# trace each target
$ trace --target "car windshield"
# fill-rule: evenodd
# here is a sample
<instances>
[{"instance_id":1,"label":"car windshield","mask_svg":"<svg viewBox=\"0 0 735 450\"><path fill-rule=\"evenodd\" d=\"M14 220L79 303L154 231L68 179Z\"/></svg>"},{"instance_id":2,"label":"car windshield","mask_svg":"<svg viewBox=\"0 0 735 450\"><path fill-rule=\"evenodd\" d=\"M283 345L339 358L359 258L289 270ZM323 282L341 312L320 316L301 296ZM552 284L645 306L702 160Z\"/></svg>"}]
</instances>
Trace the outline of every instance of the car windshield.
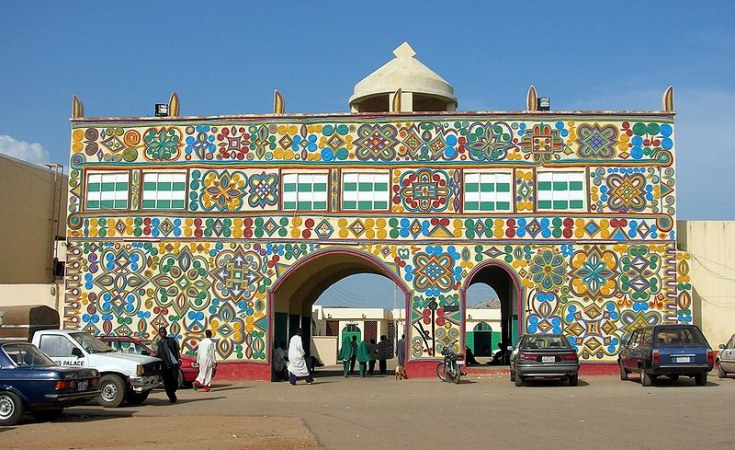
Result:
<instances>
[{"instance_id":1,"label":"car windshield","mask_svg":"<svg viewBox=\"0 0 735 450\"><path fill-rule=\"evenodd\" d=\"M536 336L529 336L526 341L525 348L530 349L543 349L566 350L571 348L566 338L562 336L550 335L538 335Z\"/></svg>"},{"instance_id":2,"label":"car windshield","mask_svg":"<svg viewBox=\"0 0 735 450\"><path fill-rule=\"evenodd\" d=\"M658 347L699 346L706 345L703 337L699 331L693 328L665 328L657 330L657 343Z\"/></svg>"},{"instance_id":3,"label":"car windshield","mask_svg":"<svg viewBox=\"0 0 735 450\"><path fill-rule=\"evenodd\" d=\"M35 367L52 366L56 364L35 346L30 344L19 344L5 344L2 348L4 352L17 367Z\"/></svg>"},{"instance_id":4,"label":"car windshield","mask_svg":"<svg viewBox=\"0 0 735 450\"><path fill-rule=\"evenodd\" d=\"M78 333L70 333L71 337L84 348L87 352L92 353L100 353L111 352L115 351L105 343L86 333L80 332Z\"/></svg>"}]
</instances>

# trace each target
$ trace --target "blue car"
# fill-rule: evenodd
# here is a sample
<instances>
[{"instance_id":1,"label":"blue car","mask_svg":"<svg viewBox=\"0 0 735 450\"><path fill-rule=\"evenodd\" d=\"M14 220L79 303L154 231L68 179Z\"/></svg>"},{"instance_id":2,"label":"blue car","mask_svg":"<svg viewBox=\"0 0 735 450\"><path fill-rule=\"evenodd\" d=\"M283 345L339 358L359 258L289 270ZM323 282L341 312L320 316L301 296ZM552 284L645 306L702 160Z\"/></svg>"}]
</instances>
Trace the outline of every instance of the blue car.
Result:
<instances>
[{"instance_id":1,"label":"blue car","mask_svg":"<svg viewBox=\"0 0 735 450\"><path fill-rule=\"evenodd\" d=\"M675 381L680 376L693 377L697 385L704 386L707 381L707 376L713 367L715 355L701 331L696 325L673 325L658 325L645 327L635 330L621 348L618 359L621 380L627 380L629 372L639 372L642 386L649 386L660 376L665 376Z\"/></svg>"},{"instance_id":2,"label":"blue car","mask_svg":"<svg viewBox=\"0 0 735 450\"><path fill-rule=\"evenodd\" d=\"M29 412L38 420L52 420L61 416L64 407L86 402L95 398L100 394L100 376L97 370L93 369L66 367L59 367L33 344L14 342L0 342L0 426L9 426L17 424L25 412Z\"/></svg>"}]
</instances>

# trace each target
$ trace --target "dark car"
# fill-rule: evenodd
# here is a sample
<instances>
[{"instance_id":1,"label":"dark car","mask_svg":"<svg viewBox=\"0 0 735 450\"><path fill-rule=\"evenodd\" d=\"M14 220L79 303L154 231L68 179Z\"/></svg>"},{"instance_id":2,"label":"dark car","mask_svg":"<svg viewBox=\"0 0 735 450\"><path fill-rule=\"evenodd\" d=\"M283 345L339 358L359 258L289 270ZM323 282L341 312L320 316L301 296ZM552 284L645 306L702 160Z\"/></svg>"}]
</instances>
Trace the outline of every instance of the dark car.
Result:
<instances>
[{"instance_id":1,"label":"dark car","mask_svg":"<svg viewBox=\"0 0 735 450\"><path fill-rule=\"evenodd\" d=\"M578 355L565 336L560 334L529 334L521 337L518 341L515 348L509 348L512 352L510 356L510 377L516 386L522 386L524 381L529 378L556 378L568 381L571 386L576 386L578 382L579 362Z\"/></svg>"},{"instance_id":2,"label":"dark car","mask_svg":"<svg viewBox=\"0 0 735 450\"><path fill-rule=\"evenodd\" d=\"M155 345L151 340L133 336L99 336L99 339L109 344L111 348L119 352L145 355L152 356L156 356ZM181 388L192 385L198 375L198 366L194 357L181 355L181 363L178 378L178 386Z\"/></svg>"},{"instance_id":3,"label":"dark car","mask_svg":"<svg viewBox=\"0 0 735 450\"><path fill-rule=\"evenodd\" d=\"M694 325L655 325L637 329L633 331L619 352L618 360L621 380L627 380L629 372L639 372L642 386L648 386L660 376L666 376L671 379L675 380L682 376L693 377L697 385L706 385L708 372L712 371L715 356L706 339L699 328Z\"/></svg>"},{"instance_id":4,"label":"dark car","mask_svg":"<svg viewBox=\"0 0 735 450\"><path fill-rule=\"evenodd\" d=\"M11 343L0 343L0 426L16 425L25 411L30 412L39 420L50 420L60 417L65 407L87 402L100 395L100 377L97 370L85 368L59 367L33 344L27 343L9 342Z\"/></svg>"}]
</instances>

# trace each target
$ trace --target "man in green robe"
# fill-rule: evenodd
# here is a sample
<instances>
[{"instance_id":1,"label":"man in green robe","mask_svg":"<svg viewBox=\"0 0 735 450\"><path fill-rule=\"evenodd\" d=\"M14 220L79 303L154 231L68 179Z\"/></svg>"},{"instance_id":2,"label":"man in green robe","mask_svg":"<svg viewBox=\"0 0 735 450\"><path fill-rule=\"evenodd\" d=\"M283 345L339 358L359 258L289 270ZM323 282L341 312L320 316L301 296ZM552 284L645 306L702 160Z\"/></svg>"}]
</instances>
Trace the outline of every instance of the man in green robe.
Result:
<instances>
[{"instance_id":1,"label":"man in green robe","mask_svg":"<svg viewBox=\"0 0 735 450\"><path fill-rule=\"evenodd\" d=\"M366 377L366 367L367 363L370 359L370 345L367 340L363 340L358 346L357 355L357 360L359 363L359 369L360 377Z\"/></svg>"},{"instance_id":2,"label":"man in green robe","mask_svg":"<svg viewBox=\"0 0 735 450\"><path fill-rule=\"evenodd\" d=\"M351 360L355 357L355 348L352 344L349 339L344 339L342 345L339 356L343 361L344 377L348 377L348 373L350 369L350 364Z\"/></svg>"}]
</instances>

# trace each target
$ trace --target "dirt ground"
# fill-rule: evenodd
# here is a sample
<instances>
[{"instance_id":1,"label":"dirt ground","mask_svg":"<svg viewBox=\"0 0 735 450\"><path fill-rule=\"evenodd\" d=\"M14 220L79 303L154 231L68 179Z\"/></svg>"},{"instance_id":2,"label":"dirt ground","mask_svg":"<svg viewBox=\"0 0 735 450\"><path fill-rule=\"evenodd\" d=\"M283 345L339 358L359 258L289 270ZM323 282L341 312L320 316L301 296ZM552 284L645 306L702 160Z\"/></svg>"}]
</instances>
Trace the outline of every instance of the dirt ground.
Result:
<instances>
[{"instance_id":1,"label":"dirt ground","mask_svg":"<svg viewBox=\"0 0 735 450\"><path fill-rule=\"evenodd\" d=\"M634 379L624 382L614 375L582 376L577 387L550 381L528 382L524 387L515 387L504 373L472 374L457 385L441 382L435 378L396 381L392 375L344 378L340 372L321 370L314 385L260 382L216 383L214 392L179 391L179 404L169 405L163 392L155 391L144 405L111 409L89 406L70 407L59 422L37 424L30 419L18 426L0 430L0 448L113 449L151 448L156 449L308 449L505 448L541 449L556 448L576 449L599 448L632 449L735 449L735 437L727 427L735 411L735 380L711 376L707 385L700 387L687 377L674 381L662 379L651 387L643 387Z\"/></svg>"},{"instance_id":2,"label":"dirt ground","mask_svg":"<svg viewBox=\"0 0 735 450\"><path fill-rule=\"evenodd\" d=\"M158 449L215 449L220 450L251 449L256 450L265 449L288 450L293 449L308 450L320 448L314 436L300 419L279 417L235 417L206 415L157 417L123 417L76 415L73 408L63 419L53 423L27 424L9 429L0 429L0 447L5 450L16 449L139 449L143 448Z\"/></svg>"}]
</instances>

